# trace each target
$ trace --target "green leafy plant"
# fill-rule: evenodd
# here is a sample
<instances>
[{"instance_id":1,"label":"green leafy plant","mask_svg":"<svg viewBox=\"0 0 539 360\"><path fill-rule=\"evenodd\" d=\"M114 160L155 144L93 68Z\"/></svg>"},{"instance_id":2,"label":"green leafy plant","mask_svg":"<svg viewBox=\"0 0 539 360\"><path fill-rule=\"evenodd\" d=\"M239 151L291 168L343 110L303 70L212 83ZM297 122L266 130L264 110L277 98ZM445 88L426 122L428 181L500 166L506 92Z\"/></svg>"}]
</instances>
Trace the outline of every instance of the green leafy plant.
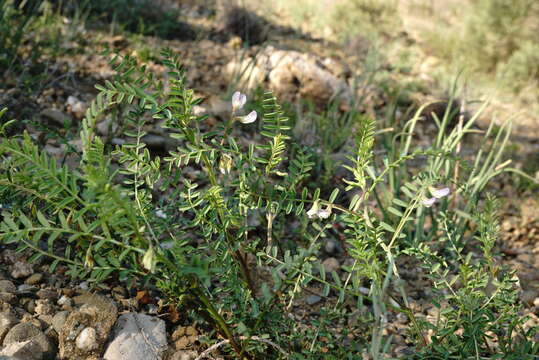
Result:
<instances>
[{"instance_id":1,"label":"green leafy plant","mask_svg":"<svg viewBox=\"0 0 539 360\"><path fill-rule=\"evenodd\" d=\"M411 310L401 280L398 261L406 254L430 259L438 255L434 240L441 237L458 248L447 257L450 264L457 262L463 284L474 291L472 299L486 299L479 293L488 274L493 274L491 225L497 222L494 215L476 220L480 224L478 232L488 270L483 273L465 254L466 233L485 187L491 178L509 169L501 157L511 127L507 127L494 134L489 128L481 148L471 165L460 157L459 145L464 135L472 133L473 119L446 132L451 113L438 120L439 132L431 147L412 149L412 139L422 108L391 139L392 145L381 157L374 152L376 129L374 119L361 116L348 123L354 134L355 148L349 159L345 190L353 194L347 201L339 188L315 188L307 182L315 165L311 151L291 142L292 136L288 119L272 94L266 93L260 103L252 106L264 111L244 113L247 97L238 91L232 95L230 118L210 129L205 116L195 115L193 107L201 102L185 84L185 73L178 56L165 49L161 58L169 73L161 82L131 57L114 56L110 62L118 75L98 87L99 93L88 109L81 129L82 153L80 164L72 169L40 150L27 133L11 138L3 136L0 145L0 198L3 203L0 242L33 252L32 261L44 256L51 258L51 272L62 262L69 268L68 274L95 284L113 276L132 285L142 281L158 288L173 306L188 306L211 326L213 346L225 348L237 358L321 358L358 358L369 353L376 360L389 350L390 341L384 334L389 312L401 313L409 318L413 335L422 340L426 328ZM335 309L324 310L314 329L291 319L292 308L308 284L317 284L322 297L335 297ZM326 270L318 258L322 238L339 226L353 261L343 276ZM346 320L345 302L351 302L370 315L363 316L371 335L344 349L336 345L348 332L331 333L329 323ZM500 333L518 324L509 320L514 311L515 297L508 278L501 276L498 294L481 311L502 314L507 321L496 323L488 316L482 327ZM95 133L96 125L105 115L120 109L123 116L124 143L113 148ZM151 153L144 141L147 127L157 121L177 143L177 148L161 157ZM436 328L439 344L456 350L454 338L449 341L441 334L457 320L464 327L459 311L468 314L477 310L463 293L449 300L460 305ZM238 130L255 122L260 117L262 131L257 143ZM537 349L526 340L518 348L521 354L535 354ZM440 267L434 263L428 270L435 276ZM417 169L410 166L411 161L422 161ZM501 349L506 352L512 345L505 343ZM416 347L424 349L429 345L421 342ZM425 227L427 217L433 226ZM456 201L460 195L468 201Z\"/></svg>"},{"instance_id":2,"label":"green leafy plant","mask_svg":"<svg viewBox=\"0 0 539 360\"><path fill-rule=\"evenodd\" d=\"M476 239L483 257L475 257L471 251L464 255L464 247L455 243L453 237L456 231L446 230L445 235L451 251L458 259L454 264L448 263L441 254L442 249L423 249L419 251L420 257L431 276L437 296L433 303L437 310L435 318L429 321L421 321L423 327L433 332L429 342L415 358L481 358L534 359L539 349L539 345L531 340L536 332L533 328L527 331L522 328L527 318L520 316L518 302L518 279L515 274L497 265L493 256L493 249L498 237L499 225L497 210L500 203L491 196L486 199L483 210L475 212L474 220L477 224L477 234ZM452 224L444 220L444 227L449 230ZM451 277L456 265L458 273Z\"/></svg>"}]
</instances>

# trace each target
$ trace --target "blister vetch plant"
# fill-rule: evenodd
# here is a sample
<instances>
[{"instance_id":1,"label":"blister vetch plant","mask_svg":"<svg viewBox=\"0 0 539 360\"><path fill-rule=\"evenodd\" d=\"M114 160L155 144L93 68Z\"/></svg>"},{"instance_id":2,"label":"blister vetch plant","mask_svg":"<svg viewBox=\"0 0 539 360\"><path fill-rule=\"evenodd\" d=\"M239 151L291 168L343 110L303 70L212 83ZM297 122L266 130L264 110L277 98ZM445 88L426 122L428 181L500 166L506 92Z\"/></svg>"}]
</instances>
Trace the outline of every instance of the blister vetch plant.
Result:
<instances>
[{"instance_id":1,"label":"blister vetch plant","mask_svg":"<svg viewBox=\"0 0 539 360\"><path fill-rule=\"evenodd\" d=\"M297 192L312 166L307 155L300 150L286 163L287 121L271 93L265 97L262 135L268 139L264 145L239 145L231 134L238 123L249 124L257 119L256 111L243 116L239 114L246 101L245 95L238 93L233 96L231 118L216 131L203 132L200 127L206 116L194 116L192 107L199 103L184 83L184 72L177 57L165 50L163 60L169 71L168 89L131 58L120 59L116 57L110 62L119 73L114 80L98 87L100 92L86 114L81 131L82 159L78 169L57 165L56 160L38 149L27 133L19 138L3 139L0 152L4 159L0 190L2 198L10 200L13 211L5 211L0 238L3 243L17 243L19 250L30 249L34 252L31 261L43 256L52 257L51 272L61 263L67 264L71 276L99 282L117 274L120 279L134 282L141 278L152 279L173 303L194 302L238 354L248 358L251 335L276 332L275 326L268 328L273 322L286 322L286 318L268 316L267 311L275 311L275 294L287 287L289 282L275 276L275 290L254 280L252 265L248 263L247 253L256 251L259 238L251 235L247 220L251 209L258 209L267 219L267 245L273 246L271 224L277 219L293 212L302 214L306 191ZM101 115L121 105L128 105L126 142L108 155L106 145L94 132L96 123ZM146 134L143 127L152 118L160 121L182 145L162 159L151 155L142 140ZM246 320L237 330L242 337L236 337L222 312L240 313ZM199 182L191 180L183 171L187 164L202 168L204 175ZM119 171L111 171L112 161L122 164ZM163 191L160 199L154 198L153 191L159 189Z\"/></svg>"},{"instance_id":2,"label":"blister vetch plant","mask_svg":"<svg viewBox=\"0 0 539 360\"><path fill-rule=\"evenodd\" d=\"M436 233L419 235L427 208L440 210L429 214L441 225L466 217L466 211L458 212L448 208L448 195L471 186L476 197L490 178L501 171L499 153L477 161L471 169L471 182L452 190L445 185L455 181L454 168L461 161L455 154L455 145L469 128L468 124L447 135L441 135L433 148L410 150L411 136L420 112L406 125L410 131L401 133L403 150L380 161L374 156L375 121L365 117L355 128L356 148L348 169L351 173L346 190L360 190L347 205L338 204L339 190L334 188L327 201L320 198L320 188L311 192L303 185L314 165L308 152L297 146L290 152L288 121L272 94L266 94L263 103L263 145L254 145L234 132L239 123L247 125L257 120L258 113L243 114L247 96L238 92L233 94L230 118L214 129L206 130L205 116L194 115L193 107L199 103L192 90L186 88L184 73L177 56L166 50L161 54L168 71L167 83L160 82L132 59L115 57L110 61L119 75L98 88L100 92L90 107L83 122L81 164L76 170L60 165L35 145L28 134L12 139L2 139L0 154L3 160L0 181L0 198L8 201L0 228L0 241L33 251L32 261L43 256L52 257L51 272L61 263L67 265L71 276L99 282L114 276L133 284L142 281L154 282L173 306L188 306L198 312L224 339L220 344L228 344L238 358L273 357L317 358L315 351L320 332L303 339L301 327L289 317L291 307L302 290L313 280L323 285L321 295L326 296L333 290L342 304L347 297L356 300L359 308L365 299L372 303L372 336L368 351L377 359L389 344L382 335L389 311L401 312L410 317L414 333L420 336L424 330L409 308L406 294L392 291L399 276L397 261L402 254L428 254L428 239ZM335 221L343 221L353 263L343 280L334 272L328 275L316 258L321 238ZM94 132L97 121L106 113L120 106L127 110L125 142L110 153L107 145ZM144 143L145 129L153 119L159 122L180 145L162 158L151 154ZM283 238L288 231L275 231L275 227L285 228L291 219L297 219L303 224L298 239ZM404 166L408 161L420 157L427 158L428 171L413 175ZM380 195L378 189L389 183L391 207ZM252 225L248 220L254 213L264 220L263 226ZM381 215L372 207L372 197L378 201ZM121 164L119 170L113 170L112 162ZM399 191L408 196L408 201L402 200ZM467 225L461 222L457 234ZM371 286L366 295L363 284Z\"/></svg>"}]
</instances>

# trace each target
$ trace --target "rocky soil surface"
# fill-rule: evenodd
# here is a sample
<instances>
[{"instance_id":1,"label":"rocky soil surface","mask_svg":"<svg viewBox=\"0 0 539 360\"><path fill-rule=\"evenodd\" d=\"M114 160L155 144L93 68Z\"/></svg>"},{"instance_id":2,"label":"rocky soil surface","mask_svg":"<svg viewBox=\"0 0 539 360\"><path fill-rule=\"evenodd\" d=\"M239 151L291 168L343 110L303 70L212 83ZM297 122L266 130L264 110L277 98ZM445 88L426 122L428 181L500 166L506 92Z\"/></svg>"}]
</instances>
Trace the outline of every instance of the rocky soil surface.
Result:
<instances>
[{"instance_id":1,"label":"rocky soil surface","mask_svg":"<svg viewBox=\"0 0 539 360\"><path fill-rule=\"evenodd\" d=\"M0 360L94 359L117 360L149 359L180 360L196 359L205 348L202 339L205 332L203 326L188 322L181 309L177 311L168 307L158 294L143 288L126 288L124 284L106 283L92 289L86 282L72 281L66 273L67 268L59 266L51 274L47 260L29 263L27 253L15 253L11 248L0 248ZM266 43L244 47L245 34L235 28L238 23L226 20L220 26L207 22L204 9L194 6L186 10L191 11L190 22L203 33L199 40L166 40L154 38L148 41L153 51L166 46L180 54L187 69L187 82L206 102L197 110L209 115L206 126L210 127L228 114L230 105L223 95L239 87L272 89L280 99L292 101L308 98L321 105L335 99L344 111L350 105L350 100L358 96L362 98L361 111L373 114L388 101L382 91L370 85L358 88L354 86L354 75L358 70L347 63L344 51L319 39L313 39L286 29L264 24ZM32 98L25 97L14 78L12 86L0 91L0 103L16 109L24 107L32 120L25 128L52 154L61 158L68 146L79 147L75 131L96 92L93 85L111 77L113 73L105 58L74 42L73 47L80 50L53 60L56 78ZM517 270L525 312L530 318L528 326L537 326L539 311L539 229L538 201L531 200L508 205L503 217L500 261ZM412 299L412 309L422 316L435 316L436 309L429 304L425 292L429 285L426 279L417 278L414 264L410 263L402 276L411 279L406 290ZM340 269L349 262L344 242L337 236L325 240L321 257L326 271L335 271L344 277L348 274ZM321 296L321 289L313 286L294 305L294 317L307 325L321 307L335 300ZM87 41L97 46L106 44L123 54L140 55L140 45L126 37L87 33ZM406 355L410 345L403 330L407 326L405 317L395 316L388 323L386 334L394 334L393 341L396 345L394 356ZM150 149L160 151L173 149L177 145L157 125L149 128L145 141ZM123 141L111 118L104 118L97 126L97 132L112 144ZM46 136L49 130L38 126L44 123L62 135L71 134L68 144ZM148 68L160 75L166 70L158 61L148 60ZM538 150L537 139L526 142L527 154ZM255 16L247 20L261 26ZM220 356L217 349L211 356L216 359ZM419 94L417 98L425 98L428 94Z\"/></svg>"}]
</instances>

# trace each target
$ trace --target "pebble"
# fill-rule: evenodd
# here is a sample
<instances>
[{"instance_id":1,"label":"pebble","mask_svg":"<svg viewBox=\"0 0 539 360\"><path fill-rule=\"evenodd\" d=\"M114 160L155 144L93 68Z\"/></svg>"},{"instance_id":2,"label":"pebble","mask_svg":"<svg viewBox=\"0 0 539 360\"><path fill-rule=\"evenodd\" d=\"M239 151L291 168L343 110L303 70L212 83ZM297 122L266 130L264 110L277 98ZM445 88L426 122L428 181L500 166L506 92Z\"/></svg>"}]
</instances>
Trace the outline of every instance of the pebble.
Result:
<instances>
[{"instance_id":1,"label":"pebble","mask_svg":"<svg viewBox=\"0 0 539 360\"><path fill-rule=\"evenodd\" d=\"M16 279L25 278L29 276L34 273L32 266L26 262L21 261L17 261L13 266L11 273L10 273L12 277Z\"/></svg>"},{"instance_id":2,"label":"pebble","mask_svg":"<svg viewBox=\"0 0 539 360\"><path fill-rule=\"evenodd\" d=\"M83 118L84 115L88 106L88 105L74 96L68 96L66 103L66 105L68 105L71 112L75 117L79 119Z\"/></svg>"},{"instance_id":3,"label":"pebble","mask_svg":"<svg viewBox=\"0 0 539 360\"><path fill-rule=\"evenodd\" d=\"M173 354L169 359L170 360L193 360L197 358L198 354L194 351L190 350L191 351L180 350Z\"/></svg>"},{"instance_id":4,"label":"pebble","mask_svg":"<svg viewBox=\"0 0 539 360\"><path fill-rule=\"evenodd\" d=\"M42 280L43 278L43 274L41 273L34 273L25 280L25 284L30 285L35 285L39 284Z\"/></svg>"},{"instance_id":5,"label":"pebble","mask_svg":"<svg viewBox=\"0 0 539 360\"><path fill-rule=\"evenodd\" d=\"M52 326L57 333L59 334L67 319L70 313L69 311L60 311L53 316L52 321Z\"/></svg>"},{"instance_id":6,"label":"pebble","mask_svg":"<svg viewBox=\"0 0 539 360\"><path fill-rule=\"evenodd\" d=\"M54 308L48 299L40 299L36 301L35 312L36 314L41 315L50 315L54 312Z\"/></svg>"},{"instance_id":7,"label":"pebble","mask_svg":"<svg viewBox=\"0 0 539 360\"><path fill-rule=\"evenodd\" d=\"M54 290L46 289L41 289L35 294L41 299L47 299L54 300L58 299L58 292Z\"/></svg>"},{"instance_id":8,"label":"pebble","mask_svg":"<svg viewBox=\"0 0 539 360\"><path fill-rule=\"evenodd\" d=\"M73 302L71 298L65 295L62 295L60 299L57 302L58 305L62 306L62 308L70 308L73 306Z\"/></svg>"},{"instance_id":9,"label":"pebble","mask_svg":"<svg viewBox=\"0 0 539 360\"><path fill-rule=\"evenodd\" d=\"M308 305L312 305L316 304L322 300L322 298L320 296L316 295L312 294L314 295L309 295L306 299L306 301Z\"/></svg>"},{"instance_id":10,"label":"pebble","mask_svg":"<svg viewBox=\"0 0 539 360\"><path fill-rule=\"evenodd\" d=\"M340 270L340 265L339 261L335 258L333 257L332 257L325 259L322 263L323 267L324 266L326 273L329 273L333 271L337 271Z\"/></svg>"},{"instance_id":11,"label":"pebble","mask_svg":"<svg viewBox=\"0 0 539 360\"><path fill-rule=\"evenodd\" d=\"M325 241L324 245L324 249L326 253L331 255L336 253L338 249L338 246L335 240L329 238Z\"/></svg>"},{"instance_id":12,"label":"pebble","mask_svg":"<svg viewBox=\"0 0 539 360\"><path fill-rule=\"evenodd\" d=\"M14 293L17 291L17 287L11 281L7 280L0 280L0 292L10 293Z\"/></svg>"},{"instance_id":13,"label":"pebble","mask_svg":"<svg viewBox=\"0 0 539 360\"><path fill-rule=\"evenodd\" d=\"M17 289L18 295L33 295L38 289L36 286L27 284L20 284Z\"/></svg>"},{"instance_id":14,"label":"pebble","mask_svg":"<svg viewBox=\"0 0 539 360\"><path fill-rule=\"evenodd\" d=\"M62 127L66 125L70 125L71 123L71 119L69 116L62 112L58 110L54 109L46 109L41 112L41 116L50 120L57 125Z\"/></svg>"},{"instance_id":15,"label":"pebble","mask_svg":"<svg viewBox=\"0 0 539 360\"><path fill-rule=\"evenodd\" d=\"M76 338L76 347L83 351L88 352L98 349L99 345L97 339L97 334L95 329L91 327L85 327Z\"/></svg>"},{"instance_id":16,"label":"pebble","mask_svg":"<svg viewBox=\"0 0 539 360\"><path fill-rule=\"evenodd\" d=\"M17 300L17 296L15 294L11 293L4 292L0 292L0 302L4 302L10 304L15 304Z\"/></svg>"}]
</instances>

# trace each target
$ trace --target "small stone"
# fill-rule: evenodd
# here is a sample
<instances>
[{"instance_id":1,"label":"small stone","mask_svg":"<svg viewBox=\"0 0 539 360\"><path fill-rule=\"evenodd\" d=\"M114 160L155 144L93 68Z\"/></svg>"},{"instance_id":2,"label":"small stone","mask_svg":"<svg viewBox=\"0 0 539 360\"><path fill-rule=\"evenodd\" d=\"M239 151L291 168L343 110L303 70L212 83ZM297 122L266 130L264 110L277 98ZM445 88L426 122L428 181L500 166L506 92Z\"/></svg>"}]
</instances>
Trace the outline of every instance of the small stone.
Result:
<instances>
[{"instance_id":1,"label":"small stone","mask_svg":"<svg viewBox=\"0 0 539 360\"><path fill-rule=\"evenodd\" d=\"M171 360L192 360L196 359L198 355L197 352L191 350L187 351L185 350L181 350L176 352L168 359Z\"/></svg>"},{"instance_id":2,"label":"small stone","mask_svg":"<svg viewBox=\"0 0 539 360\"><path fill-rule=\"evenodd\" d=\"M178 326L176 330L172 333L171 338L174 341L178 340L180 338L185 335L185 327L183 326Z\"/></svg>"},{"instance_id":3,"label":"small stone","mask_svg":"<svg viewBox=\"0 0 539 360\"><path fill-rule=\"evenodd\" d=\"M185 334L188 336L194 336L198 335L198 332L194 326L188 326L185 330Z\"/></svg>"},{"instance_id":4,"label":"small stone","mask_svg":"<svg viewBox=\"0 0 539 360\"><path fill-rule=\"evenodd\" d=\"M312 294L314 295L309 295L306 300L306 301L308 305L312 305L316 304L322 300L322 298L320 296L316 295Z\"/></svg>"},{"instance_id":5,"label":"small stone","mask_svg":"<svg viewBox=\"0 0 539 360\"><path fill-rule=\"evenodd\" d=\"M62 306L62 308L70 308L73 306L73 302L71 298L65 295L62 295L60 299L57 302L58 305Z\"/></svg>"},{"instance_id":6,"label":"small stone","mask_svg":"<svg viewBox=\"0 0 539 360\"><path fill-rule=\"evenodd\" d=\"M36 286L27 284L22 284L18 286L17 291L18 295L26 295L33 296L33 295L38 289Z\"/></svg>"},{"instance_id":7,"label":"small stone","mask_svg":"<svg viewBox=\"0 0 539 360\"><path fill-rule=\"evenodd\" d=\"M58 292L54 290L46 289L40 289L36 294L39 298L44 299L56 300L58 297Z\"/></svg>"},{"instance_id":8,"label":"small stone","mask_svg":"<svg viewBox=\"0 0 539 360\"><path fill-rule=\"evenodd\" d=\"M41 116L50 120L57 125L62 127L68 125L68 127L71 123L71 119L69 116L62 112L58 110L54 109L46 109L41 112Z\"/></svg>"},{"instance_id":9,"label":"small stone","mask_svg":"<svg viewBox=\"0 0 539 360\"><path fill-rule=\"evenodd\" d=\"M334 257L330 257L330 258L325 259L322 264L324 267L326 272L329 273L335 271L339 271L340 269L340 265L339 261L335 258Z\"/></svg>"},{"instance_id":10,"label":"small stone","mask_svg":"<svg viewBox=\"0 0 539 360\"><path fill-rule=\"evenodd\" d=\"M103 136L105 137L109 136L112 131L112 134L115 134L118 128L118 124L114 121L112 117L108 116L103 120L96 125L96 129L98 134Z\"/></svg>"},{"instance_id":11,"label":"small stone","mask_svg":"<svg viewBox=\"0 0 539 360\"><path fill-rule=\"evenodd\" d=\"M77 97L73 96L68 96L66 103L67 106L70 111L77 119L81 119L85 114L87 108L87 104L78 99Z\"/></svg>"},{"instance_id":12,"label":"small stone","mask_svg":"<svg viewBox=\"0 0 539 360\"><path fill-rule=\"evenodd\" d=\"M70 312L68 311L60 311L53 316L52 320L52 324L51 324L55 331L59 334L68 317Z\"/></svg>"},{"instance_id":13,"label":"small stone","mask_svg":"<svg viewBox=\"0 0 539 360\"><path fill-rule=\"evenodd\" d=\"M91 327L85 327L81 332L76 339L76 347L83 351L88 352L98 349L99 345L97 341L97 334L95 329Z\"/></svg>"},{"instance_id":14,"label":"small stone","mask_svg":"<svg viewBox=\"0 0 539 360\"><path fill-rule=\"evenodd\" d=\"M15 294L4 292L0 292L0 302L2 302L14 305L17 301L17 297Z\"/></svg>"},{"instance_id":15,"label":"small stone","mask_svg":"<svg viewBox=\"0 0 539 360\"><path fill-rule=\"evenodd\" d=\"M13 293L14 293L17 291L17 287L11 281L7 280L0 280L0 292Z\"/></svg>"},{"instance_id":16,"label":"small stone","mask_svg":"<svg viewBox=\"0 0 539 360\"><path fill-rule=\"evenodd\" d=\"M79 284L79 288L82 290L86 290L85 291L89 289L89 286L87 282L85 281L84 281Z\"/></svg>"},{"instance_id":17,"label":"small stone","mask_svg":"<svg viewBox=\"0 0 539 360\"><path fill-rule=\"evenodd\" d=\"M7 249L3 251L2 256L4 262L8 264L13 264L17 262L20 259L21 255L21 254L16 252L16 251L9 249Z\"/></svg>"},{"instance_id":18,"label":"small stone","mask_svg":"<svg viewBox=\"0 0 539 360\"><path fill-rule=\"evenodd\" d=\"M538 296L539 295L537 291L533 290L526 290L522 292L521 297L521 301L528 306L533 306L535 300Z\"/></svg>"},{"instance_id":19,"label":"small stone","mask_svg":"<svg viewBox=\"0 0 539 360\"><path fill-rule=\"evenodd\" d=\"M13 266L11 273L10 273L13 278L17 279L21 278L25 278L33 274L33 269L31 265L29 263L21 261L17 261Z\"/></svg>"},{"instance_id":20,"label":"small stone","mask_svg":"<svg viewBox=\"0 0 539 360\"><path fill-rule=\"evenodd\" d=\"M41 315L49 315L53 313L54 312L54 308L48 299L40 299L36 301L35 312L36 314Z\"/></svg>"},{"instance_id":21,"label":"small stone","mask_svg":"<svg viewBox=\"0 0 539 360\"><path fill-rule=\"evenodd\" d=\"M21 298L20 304L24 306L24 307L30 314L34 314L35 312L35 308L36 304L34 299L27 298L23 298L22 300Z\"/></svg>"},{"instance_id":22,"label":"small stone","mask_svg":"<svg viewBox=\"0 0 539 360\"><path fill-rule=\"evenodd\" d=\"M337 244L334 239L329 238L325 241L324 248L325 252L330 255L335 254L338 248Z\"/></svg>"},{"instance_id":23,"label":"small stone","mask_svg":"<svg viewBox=\"0 0 539 360\"><path fill-rule=\"evenodd\" d=\"M189 348L190 344L189 338L187 337L182 337L175 341L174 344L174 348L177 350L181 350Z\"/></svg>"},{"instance_id":24,"label":"small stone","mask_svg":"<svg viewBox=\"0 0 539 360\"><path fill-rule=\"evenodd\" d=\"M43 277L43 274L41 273L34 273L25 280L25 284L30 285L34 285L38 284L42 281Z\"/></svg>"}]
</instances>

